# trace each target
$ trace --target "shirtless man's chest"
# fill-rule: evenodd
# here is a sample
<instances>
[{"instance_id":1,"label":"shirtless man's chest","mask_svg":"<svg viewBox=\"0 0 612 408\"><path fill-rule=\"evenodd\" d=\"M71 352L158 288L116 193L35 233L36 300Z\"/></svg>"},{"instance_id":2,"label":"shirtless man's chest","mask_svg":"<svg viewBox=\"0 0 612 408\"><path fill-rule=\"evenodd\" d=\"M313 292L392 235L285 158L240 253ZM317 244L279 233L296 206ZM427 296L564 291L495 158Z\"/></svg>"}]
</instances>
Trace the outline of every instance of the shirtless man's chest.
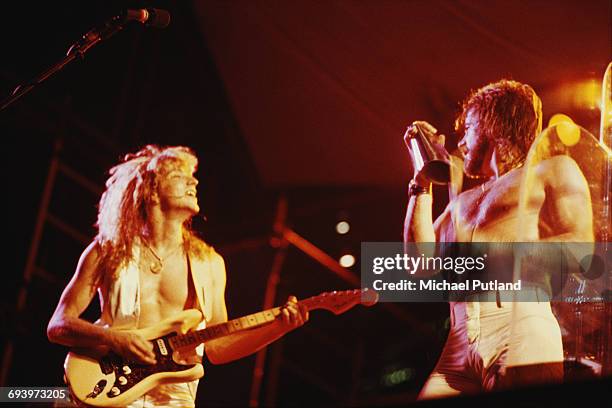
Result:
<instances>
[{"instance_id":1,"label":"shirtless man's chest","mask_svg":"<svg viewBox=\"0 0 612 408\"><path fill-rule=\"evenodd\" d=\"M140 307L139 328L154 326L164 319L176 316L180 312L187 309L198 308L198 299L191 274L193 271L200 286L203 299L206 319L210 320L212 312L212 280L209 271L209 261L190 257L191 272L187 258L184 254L169 258L158 273L152 272L150 265L153 260L147 256L142 256L139 265ZM103 304L107 303L105 298Z\"/></svg>"},{"instance_id":2,"label":"shirtless man's chest","mask_svg":"<svg viewBox=\"0 0 612 408\"><path fill-rule=\"evenodd\" d=\"M175 315L182 310L196 307L197 301L194 287L189 274L186 258L182 256L176 256L166 262L159 273L152 273L146 264L140 266L140 312L140 326L145 327L150 326L163 319Z\"/></svg>"},{"instance_id":3,"label":"shirtless man's chest","mask_svg":"<svg viewBox=\"0 0 612 408\"><path fill-rule=\"evenodd\" d=\"M529 199L526 212L519 217L519 206L520 186L523 169L519 168L506 173L499 178L467 191L461 194L452 205L451 216L456 242L503 242L514 241L518 238L519 228L523 228L520 236L524 239L538 239L539 210L544 200L544 190L535 181L529 190Z\"/></svg>"}]
</instances>

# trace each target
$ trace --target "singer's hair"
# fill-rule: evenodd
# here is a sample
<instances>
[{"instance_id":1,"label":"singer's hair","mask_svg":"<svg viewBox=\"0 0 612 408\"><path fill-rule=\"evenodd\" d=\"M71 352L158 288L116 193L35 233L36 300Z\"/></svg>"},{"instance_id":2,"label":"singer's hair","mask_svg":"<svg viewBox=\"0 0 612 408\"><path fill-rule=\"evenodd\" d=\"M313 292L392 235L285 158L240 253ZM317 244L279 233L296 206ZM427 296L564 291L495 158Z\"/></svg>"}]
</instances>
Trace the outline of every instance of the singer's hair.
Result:
<instances>
[{"instance_id":1,"label":"singer's hair","mask_svg":"<svg viewBox=\"0 0 612 408\"><path fill-rule=\"evenodd\" d=\"M155 195L159 177L178 167L186 165L194 171L197 167L197 158L191 149L182 146L164 147L148 145L135 153L127 154L121 162L109 170L110 176L106 182L106 189L99 200L97 224L98 232L96 239L100 252L100 258L98 279L111 278L116 280L119 269L127 262L132 259L134 246L142 235L149 217L149 208ZM202 257L211 250L191 229L191 220L187 219L183 225L183 242L187 253Z\"/></svg>"},{"instance_id":2,"label":"singer's hair","mask_svg":"<svg viewBox=\"0 0 612 408\"><path fill-rule=\"evenodd\" d=\"M455 129L461 138L465 130L465 122L467 114L470 110L477 115L480 132L496 147L502 172L506 172L521 165L525 160L530 147L536 136L542 131L542 106L541 101L531 86L512 80L503 79L472 91L462 103L461 110L455 122Z\"/></svg>"}]
</instances>

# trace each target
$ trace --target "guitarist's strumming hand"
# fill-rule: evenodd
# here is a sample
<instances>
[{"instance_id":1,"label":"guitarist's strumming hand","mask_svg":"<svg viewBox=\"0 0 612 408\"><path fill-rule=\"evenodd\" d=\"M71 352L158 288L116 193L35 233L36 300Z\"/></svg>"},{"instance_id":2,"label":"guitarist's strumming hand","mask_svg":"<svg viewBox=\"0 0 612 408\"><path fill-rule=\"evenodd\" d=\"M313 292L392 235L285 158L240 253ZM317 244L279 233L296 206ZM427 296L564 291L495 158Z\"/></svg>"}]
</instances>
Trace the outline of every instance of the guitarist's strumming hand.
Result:
<instances>
[{"instance_id":1,"label":"guitarist's strumming hand","mask_svg":"<svg viewBox=\"0 0 612 408\"><path fill-rule=\"evenodd\" d=\"M145 364L155 364L156 362L155 355L153 351L153 344L139 334L132 332L128 332L110 329L109 336L109 345L113 351L125 358Z\"/></svg>"},{"instance_id":2,"label":"guitarist's strumming hand","mask_svg":"<svg viewBox=\"0 0 612 408\"><path fill-rule=\"evenodd\" d=\"M282 312L281 317L281 324L285 331L290 331L299 327L303 325L309 318L309 313L307 308L305 305L298 303L296 296L290 296L285 304L281 309Z\"/></svg>"}]
</instances>

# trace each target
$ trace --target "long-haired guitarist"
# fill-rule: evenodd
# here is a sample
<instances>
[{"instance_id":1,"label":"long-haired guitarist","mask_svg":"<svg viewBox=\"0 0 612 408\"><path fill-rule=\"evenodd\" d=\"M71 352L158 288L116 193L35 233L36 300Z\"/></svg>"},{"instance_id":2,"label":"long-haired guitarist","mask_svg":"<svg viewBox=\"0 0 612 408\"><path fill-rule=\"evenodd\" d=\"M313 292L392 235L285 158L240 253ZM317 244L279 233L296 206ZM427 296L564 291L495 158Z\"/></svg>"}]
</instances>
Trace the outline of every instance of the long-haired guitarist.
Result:
<instances>
[{"instance_id":1,"label":"long-haired guitarist","mask_svg":"<svg viewBox=\"0 0 612 408\"><path fill-rule=\"evenodd\" d=\"M153 343L136 333L118 329L140 329L150 327L186 309L199 309L205 317L199 327L228 321L224 297L226 274L223 258L190 230L190 219L199 212L197 193L198 180L194 176L198 160L190 148L148 145L136 153L127 155L122 162L112 168L100 201L97 223L98 234L82 254L73 277L63 292L58 305L48 325L47 333L50 341L72 347L95 347L104 345L128 360L154 365ZM271 324L208 341L205 346L206 355L211 362L217 364L229 362L251 354L308 321L308 312L292 295L282 310L282 317ZM190 382L158 385L129 406L194 406L198 379ZM94 325L80 317L98 291L101 309L100 319ZM184 352L179 357L182 362L201 362L202 347Z\"/></svg>"}]
</instances>

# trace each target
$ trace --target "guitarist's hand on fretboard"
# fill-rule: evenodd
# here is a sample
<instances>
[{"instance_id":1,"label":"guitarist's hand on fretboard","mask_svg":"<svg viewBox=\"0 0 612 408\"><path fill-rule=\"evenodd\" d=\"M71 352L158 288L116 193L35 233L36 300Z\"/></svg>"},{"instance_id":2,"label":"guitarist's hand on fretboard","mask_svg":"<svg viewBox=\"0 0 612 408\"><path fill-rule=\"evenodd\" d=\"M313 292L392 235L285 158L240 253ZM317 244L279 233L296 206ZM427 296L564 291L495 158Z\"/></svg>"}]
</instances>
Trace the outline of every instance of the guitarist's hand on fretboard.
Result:
<instances>
[{"instance_id":1,"label":"guitarist's hand on fretboard","mask_svg":"<svg viewBox=\"0 0 612 408\"><path fill-rule=\"evenodd\" d=\"M289 296L288 300L281 308L281 320L283 327L286 331L290 331L303 325L309 318L309 313L306 305L299 303L295 296Z\"/></svg>"}]
</instances>

